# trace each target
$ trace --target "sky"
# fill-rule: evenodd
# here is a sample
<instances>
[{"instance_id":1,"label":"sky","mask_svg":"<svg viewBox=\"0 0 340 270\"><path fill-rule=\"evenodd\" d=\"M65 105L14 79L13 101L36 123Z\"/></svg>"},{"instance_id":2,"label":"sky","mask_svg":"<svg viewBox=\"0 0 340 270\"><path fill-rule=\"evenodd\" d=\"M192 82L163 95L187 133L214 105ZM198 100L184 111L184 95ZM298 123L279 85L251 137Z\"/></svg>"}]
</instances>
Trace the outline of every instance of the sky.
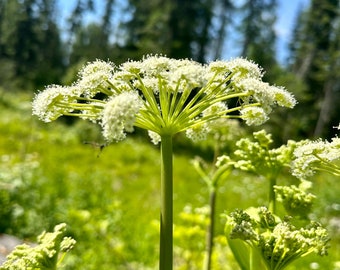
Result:
<instances>
[{"instance_id":1,"label":"sky","mask_svg":"<svg viewBox=\"0 0 340 270\"><path fill-rule=\"evenodd\" d=\"M277 23L275 27L276 32L278 39L277 46L277 50L278 58L281 63L284 62L287 57L287 53L288 45L291 39L291 34L296 20L297 12L302 8L308 7L310 3L310 0L279 0Z\"/></svg>"},{"instance_id":2,"label":"sky","mask_svg":"<svg viewBox=\"0 0 340 270\"><path fill-rule=\"evenodd\" d=\"M299 9L304 8L308 6L311 0L278 0L277 18L277 22L275 26L275 30L277 35L277 55L278 59L281 64L285 64L288 54L288 46L291 39L291 35L296 18L297 13ZM71 10L76 4L77 0L60 0L59 5L63 11L60 15L60 20L65 22L65 18L69 16ZM226 59L238 56L237 46L234 44L229 44L227 43L223 52L223 58ZM94 0L96 6L98 10L103 10L103 4L106 3L102 0ZM96 19L95 15L91 14L87 19L90 21ZM117 0L118 4L123 5L124 0ZM235 0L239 2L243 0Z\"/></svg>"},{"instance_id":3,"label":"sky","mask_svg":"<svg viewBox=\"0 0 340 270\"><path fill-rule=\"evenodd\" d=\"M278 0L277 16L277 20L276 24L274 28L277 36L277 42L276 46L277 58L280 63L284 65L286 64L288 55L288 47L291 40L291 36L294 25L296 20L297 14L299 10L309 6L311 0ZM227 59L233 57L237 57L239 54L239 47L235 46L235 41L233 40L230 44L226 44L223 57ZM235 0L239 2L243 0Z\"/></svg>"}]
</instances>

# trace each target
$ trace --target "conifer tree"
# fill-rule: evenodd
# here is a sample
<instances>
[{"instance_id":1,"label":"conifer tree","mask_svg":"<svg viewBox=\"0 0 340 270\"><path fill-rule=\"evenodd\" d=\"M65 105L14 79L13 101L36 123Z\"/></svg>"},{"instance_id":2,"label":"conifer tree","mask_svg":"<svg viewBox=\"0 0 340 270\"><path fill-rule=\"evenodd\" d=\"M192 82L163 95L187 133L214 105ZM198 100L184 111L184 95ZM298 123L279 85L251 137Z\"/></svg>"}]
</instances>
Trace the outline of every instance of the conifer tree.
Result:
<instances>
[{"instance_id":1,"label":"conifer tree","mask_svg":"<svg viewBox=\"0 0 340 270\"><path fill-rule=\"evenodd\" d=\"M213 38L215 38L215 42L213 42L213 50L212 55L214 59L220 59L222 56L223 52L223 48L225 44L227 35L227 28L233 24L232 15L234 11L235 13L235 6L231 0L219 0L221 1L216 1L214 9L214 15L218 20L218 25L214 31L216 32L216 36L212 35Z\"/></svg>"},{"instance_id":2,"label":"conifer tree","mask_svg":"<svg viewBox=\"0 0 340 270\"><path fill-rule=\"evenodd\" d=\"M14 76L22 78L22 85L27 89L31 86L38 87L53 81L58 81L63 65L63 55L60 34L56 21L56 8L54 0L44 0L16 1L4 0L0 3L1 8L0 31L1 36L0 45L0 59L11 63L13 70Z\"/></svg>"},{"instance_id":3,"label":"conifer tree","mask_svg":"<svg viewBox=\"0 0 340 270\"><path fill-rule=\"evenodd\" d=\"M336 126L339 122L339 114L336 109L339 103L339 99L336 93L340 90L337 82L340 78L338 70L339 68L338 54L339 48L339 13L340 9L338 0L313 0L308 10L301 12L294 33L291 47L292 59L292 69L298 78L304 81L306 89L306 99L303 105L305 114L304 119L305 125L301 127L301 132L310 137L314 136L318 137L321 136L329 138L333 136L335 131L331 126Z\"/></svg>"},{"instance_id":4,"label":"conifer tree","mask_svg":"<svg viewBox=\"0 0 340 270\"><path fill-rule=\"evenodd\" d=\"M276 14L277 0L247 0L240 8L241 13L243 18L241 24L240 29L243 39L242 44L241 55L249 58L259 63L264 69L268 70L267 76L270 77L270 73L277 64L275 55L276 35L274 29L274 25L276 21Z\"/></svg>"},{"instance_id":5,"label":"conifer tree","mask_svg":"<svg viewBox=\"0 0 340 270\"><path fill-rule=\"evenodd\" d=\"M220 13L226 12L230 6L230 2L225 0L201 0L197 1L183 0L151 0L147 2L143 2L136 0L130 0L129 5L132 12L132 18L125 24L126 46L133 58L138 58L142 55L148 53L162 53L174 58L191 58L200 62L205 62L211 49L213 26L213 19L214 13L218 7ZM217 38L223 38L217 43L216 48L220 47L223 41L224 29L226 26L226 17L220 16L221 23L218 31Z\"/></svg>"}]
</instances>

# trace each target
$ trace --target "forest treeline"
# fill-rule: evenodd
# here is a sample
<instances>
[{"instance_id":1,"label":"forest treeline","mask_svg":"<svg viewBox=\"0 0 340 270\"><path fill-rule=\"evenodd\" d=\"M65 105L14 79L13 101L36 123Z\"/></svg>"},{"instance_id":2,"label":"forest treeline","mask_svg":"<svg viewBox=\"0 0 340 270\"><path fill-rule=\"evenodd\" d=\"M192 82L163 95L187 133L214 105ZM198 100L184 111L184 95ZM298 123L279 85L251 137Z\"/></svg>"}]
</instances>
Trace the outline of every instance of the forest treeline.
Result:
<instances>
[{"instance_id":1,"label":"forest treeline","mask_svg":"<svg viewBox=\"0 0 340 270\"><path fill-rule=\"evenodd\" d=\"M77 0L72 2L68 18L62 18L61 0L0 0L0 87L6 91L43 89L44 85L71 82L80 66L85 62L96 59L108 59L117 64L130 59L139 59L146 54L161 54L176 58L191 58L202 63L223 57L223 51L237 47L241 56L254 60L266 70L265 79L271 83L284 86L295 95L299 103L293 111L283 110L273 116L269 124L272 133L281 140L319 137L330 138L336 133L332 126L338 126L340 121L340 5L338 0L311 0L309 6L301 8L297 13L289 49L289 55L284 65L278 61L276 53L277 38L274 27L277 17L278 0L245 0L241 1L223 0L105 0L100 7L94 0ZM90 16L96 20L88 20Z\"/></svg>"}]
</instances>

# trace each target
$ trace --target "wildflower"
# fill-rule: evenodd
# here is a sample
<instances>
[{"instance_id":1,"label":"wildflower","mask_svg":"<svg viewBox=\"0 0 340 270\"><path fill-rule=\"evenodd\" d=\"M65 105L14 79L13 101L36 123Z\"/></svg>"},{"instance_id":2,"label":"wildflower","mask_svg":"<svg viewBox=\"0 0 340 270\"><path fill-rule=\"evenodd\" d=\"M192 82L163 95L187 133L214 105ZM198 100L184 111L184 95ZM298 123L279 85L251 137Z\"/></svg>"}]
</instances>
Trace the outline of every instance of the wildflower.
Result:
<instances>
[{"instance_id":1,"label":"wildflower","mask_svg":"<svg viewBox=\"0 0 340 270\"><path fill-rule=\"evenodd\" d=\"M37 94L33 102L33 113L46 122L52 121L63 115L72 115L100 123L103 128L104 137L110 141L123 139L126 131L132 130L133 125L156 133L161 136L185 131L188 136L195 139L199 137L204 138L204 131L209 130L209 125L215 120L222 118L242 118L250 125L259 125L267 120L272 107L276 105L291 107L295 106L295 101L291 94L281 88L262 82L262 69L256 64L245 59L234 59L230 61L217 61L204 65L188 59L179 60L156 55L149 55L138 61L129 61L117 67L111 62L99 60L87 64L78 74L79 79L71 87L57 86L49 86L43 91ZM127 109L127 96L132 97L133 92L135 103ZM233 98L239 98L239 105L230 105ZM230 113L240 110L240 115ZM108 120L111 116L115 120ZM100 99L97 94L101 93ZM121 115L117 116L120 111Z\"/></svg>"},{"instance_id":2,"label":"wildflower","mask_svg":"<svg viewBox=\"0 0 340 270\"><path fill-rule=\"evenodd\" d=\"M110 90L111 86L110 80L114 71L114 67L113 63L109 62L105 62L101 60L96 60L95 62L89 63L80 70L78 74L79 79L77 83L79 88L83 89L84 96L91 98L95 96L97 93L101 92L109 96L112 95L112 91Z\"/></svg>"},{"instance_id":3,"label":"wildflower","mask_svg":"<svg viewBox=\"0 0 340 270\"><path fill-rule=\"evenodd\" d=\"M134 126L147 130L154 143L161 141L161 203L160 242L160 269L172 269L172 255L173 251L172 240L172 150L172 139L175 134L184 132L193 139L203 138L209 129L209 125L221 118L240 118L245 120L247 124L260 124L267 120L272 107L278 104L282 106L291 105L282 101L282 95L273 95L273 92L285 92L262 82L262 70L254 63L245 59L236 59L229 61L217 61L204 65L188 59L178 60L156 55L145 56L141 61L129 61L117 67L112 64L97 60L92 63L88 63L79 73L79 79L72 87L59 87L53 91L48 87L45 91L38 93L33 101L33 113L46 122L54 120L63 115L71 115L97 122L102 126L104 136L109 142L123 140L128 132L132 132Z\"/></svg>"},{"instance_id":4,"label":"wildflower","mask_svg":"<svg viewBox=\"0 0 340 270\"><path fill-rule=\"evenodd\" d=\"M277 148L270 149L270 146L273 142L271 134L267 134L265 130L261 130L253 133L253 139L243 138L236 142L237 149L234 153L234 157L225 159L224 155L218 158L218 167L224 164L223 160L233 160L233 165L235 168L259 174L265 176L271 175L276 177L277 172L278 172L285 167L288 167L292 159L293 152L297 144L293 141L289 141L287 144Z\"/></svg>"},{"instance_id":5,"label":"wildflower","mask_svg":"<svg viewBox=\"0 0 340 270\"><path fill-rule=\"evenodd\" d=\"M0 268L0 269L5 270L14 270L37 269L55 269L58 262L58 257L59 253L63 252L67 252L72 249L76 242L75 240L69 237L62 237L65 233L67 224L63 223L56 226L55 227L53 232L44 232L38 236L38 245L32 247L26 244L19 245L7 256L7 260Z\"/></svg>"},{"instance_id":6,"label":"wildflower","mask_svg":"<svg viewBox=\"0 0 340 270\"><path fill-rule=\"evenodd\" d=\"M191 140L195 142L200 141L201 141L205 140L209 131L209 127L205 123L203 124L194 126L186 130L186 136L191 139Z\"/></svg>"},{"instance_id":7,"label":"wildflower","mask_svg":"<svg viewBox=\"0 0 340 270\"><path fill-rule=\"evenodd\" d=\"M115 140L117 141L121 140L125 138L125 131L132 132L136 114L140 109L142 105L140 98L136 93L130 92L125 92L121 94L113 97L108 101L103 110L102 124L103 128L103 134L105 138L109 141Z\"/></svg>"},{"instance_id":8,"label":"wildflower","mask_svg":"<svg viewBox=\"0 0 340 270\"><path fill-rule=\"evenodd\" d=\"M279 106L285 107L292 108L296 105L297 102L292 94L286 91L284 88L280 87L271 87L271 88L273 92L274 98Z\"/></svg>"},{"instance_id":9,"label":"wildflower","mask_svg":"<svg viewBox=\"0 0 340 270\"><path fill-rule=\"evenodd\" d=\"M218 74L220 74L220 72L228 72L233 74L234 81L237 81L246 78L250 78L261 79L263 75L263 72L261 68L255 63L251 61L247 60L243 58L236 58L229 61L216 61L209 64L209 66L210 70L217 73Z\"/></svg>"},{"instance_id":10,"label":"wildflower","mask_svg":"<svg viewBox=\"0 0 340 270\"><path fill-rule=\"evenodd\" d=\"M257 209L250 209L246 212L242 210L238 210L227 216L226 232L229 239L241 239L252 248L258 251L269 270L280 270L285 268L293 261L314 252L315 253L322 256L327 254L329 239L327 231L318 222L312 222L305 227L297 228L288 220L281 220L269 212L266 207L261 207Z\"/></svg>"},{"instance_id":11,"label":"wildflower","mask_svg":"<svg viewBox=\"0 0 340 270\"><path fill-rule=\"evenodd\" d=\"M51 85L45 89L46 90L37 94L33 103L33 114L39 116L39 119L45 122L50 122L56 119L62 115L70 113L75 110L71 106L65 107L66 104L70 104L77 101L73 90L62 86L56 85Z\"/></svg>"},{"instance_id":12,"label":"wildflower","mask_svg":"<svg viewBox=\"0 0 340 270\"><path fill-rule=\"evenodd\" d=\"M250 243L254 240L256 241L257 240L257 236L253 226L254 226L253 221L249 215L245 212L241 210L237 210L237 211L231 213L230 215L231 219L229 221L229 225L233 228L230 234L231 239L238 239L238 238Z\"/></svg>"},{"instance_id":13,"label":"wildflower","mask_svg":"<svg viewBox=\"0 0 340 270\"><path fill-rule=\"evenodd\" d=\"M149 130L148 133L148 134L150 138L152 143L156 145L159 143L160 143L161 139L160 135L158 135L158 134L154 132Z\"/></svg>"},{"instance_id":14,"label":"wildflower","mask_svg":"<svg viewBox=\"0 0 340 270\"><path fill-rule=\"evenodd\" d=\"M274 189L277 196L277 200L283 203L283 205L288 214L293 216L298 215L306 219L311 210L315 197L316 196L306 191L311 187L311 182L302 180L299 186L291 185L293 186L274 186Z\"/></svg>"},{"instance_id":15,"label":"wildflower","mask_svg":"<svg viewBox=\"0 0 340 270\"><path fill-rule=\"evenodd\" d=\"M306 140L299 146L295 149L294 154L294 159L292 162L292 174L297 177L302 179L306 179L314 175L316 171L325 171L331 173L335 175L340 175L340 168L333 162L340 158L340 140L338 137L334 137L331 142L319 140L313 141Z\"/></svg>"},{"instance_id":16,"label":"wildflower","mask_svg":"<svg viewBox=\"0 0 340 270\"><path fill-rule=\"evenodd\" d=\"M246 124L249 125L260 125L262 124L269 119L265 111L260 107L248 107L240 110L241 116L242 119L245 120Z\"/></svg>"}]
</instances>

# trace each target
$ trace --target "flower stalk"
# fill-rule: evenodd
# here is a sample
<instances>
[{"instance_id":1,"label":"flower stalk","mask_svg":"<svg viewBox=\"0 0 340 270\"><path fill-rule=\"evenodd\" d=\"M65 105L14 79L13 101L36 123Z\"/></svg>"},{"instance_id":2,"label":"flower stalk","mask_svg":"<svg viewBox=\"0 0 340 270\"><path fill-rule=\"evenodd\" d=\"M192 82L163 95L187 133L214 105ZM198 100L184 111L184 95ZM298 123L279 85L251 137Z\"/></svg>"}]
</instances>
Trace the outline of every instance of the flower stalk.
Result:
<instances>
[{"instance_id":1,"label":"flower stalk","mask_svg":"<svg viewBox=\"0 0 340 270\"><path fill-rule=\"evenodd\" d=\"M165 135L161 137L161 199L160 222L160 249L159 270L171 270L173 263L173 158L172 135Z\"/></svg>"},{"instance_id":2,"label":"flower stalk","mask_svg":"<svg viewBox=\"0 0 340 270\"><path fill-rule=\"evenodd\" d=\"M206 247L205 258L203 268L205 270L210 270L212 266L212 257L214 246L215 219L216 211L216 203L217 193L219 186L220 181L228 176L231 172L231 168L229 164L226 164L218 168L214 168L210 173L206 172L202 167L199 160L195 159L193 162L193 165L197 172L201 177L207 186L209 193L209 224L207 228L206 237Z\"/></svg>"},{"instance_id":3,"label":"flower stalk","mask_svg":"<svg viewBox=\"0 0 340 270\"><path fill-rule=\"evenodd\" d=\"M216 202L216 189L212 189L210 192L209 197L209 204L210 208L209 219L210 222L208 228L206 238L206 256L205 261L204 270L209 270L211 269L212 261L212 256L214 244L214 240L215 222Z\"/></svg>"},{"instance_id":4,"label":"flower stalk","mask_svg":"<svg viewBox=\"0 0 340 270\"><path fill-rule=\"evenodd\" d=\"M275 184L276 186L276 178L275 176L271 176L270 178L269 176L269 202L268 207L269 211L273 213L274 215L276 212L276 195L274 189Z\"/></svg>"}]
</instances>

